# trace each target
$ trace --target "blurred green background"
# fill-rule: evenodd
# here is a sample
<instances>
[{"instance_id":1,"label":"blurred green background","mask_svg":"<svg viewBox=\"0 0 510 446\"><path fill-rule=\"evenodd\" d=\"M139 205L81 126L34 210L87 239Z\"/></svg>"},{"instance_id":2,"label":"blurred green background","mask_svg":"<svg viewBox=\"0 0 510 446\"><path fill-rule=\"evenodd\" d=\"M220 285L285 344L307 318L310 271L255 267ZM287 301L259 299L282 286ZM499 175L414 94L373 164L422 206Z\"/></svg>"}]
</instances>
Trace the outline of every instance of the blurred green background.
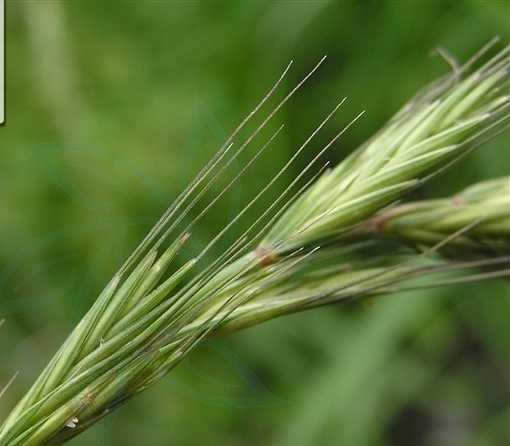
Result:
<instances>
[{"instance_id":1,"label":"blurred green background","mask_svg":"<svg viewBox=\"0 0 510 446\"><path fill-rule=\"evenodd\" d=\"M27 389L130 250L226 138L270 88L291 59L294 65L270 104L274 105L326 54L326 62L273 121L269 129L286 126L259 168L247 174L197 228L188 255L201 248L280 168L337 102L347 95L348 100L307 153L287 172L265 203L257 204L239 227L255 219L325 143L361 110L367 112L324 157L335 164L372 134L421 87L450 68L433 50L439 45L464 62L496 35L509 42L509 2L206 2L7 2L6 42L6 125L0 129L0 192L2 211L0 221L0 315L6 320L0 330L0 387L19 369L19 376L0 400L0 420ZM289 316L203 344L167 378L70 444L81 445L411 445L504 445L509 440L509 285L498 280L380 298L372 308L356 303ZM509 174L508 135L501 136L420 192L419 196L447 195L477 180ZM263 141L259 138L208 197L216 195Z\"/></svg>"}]
</instances>

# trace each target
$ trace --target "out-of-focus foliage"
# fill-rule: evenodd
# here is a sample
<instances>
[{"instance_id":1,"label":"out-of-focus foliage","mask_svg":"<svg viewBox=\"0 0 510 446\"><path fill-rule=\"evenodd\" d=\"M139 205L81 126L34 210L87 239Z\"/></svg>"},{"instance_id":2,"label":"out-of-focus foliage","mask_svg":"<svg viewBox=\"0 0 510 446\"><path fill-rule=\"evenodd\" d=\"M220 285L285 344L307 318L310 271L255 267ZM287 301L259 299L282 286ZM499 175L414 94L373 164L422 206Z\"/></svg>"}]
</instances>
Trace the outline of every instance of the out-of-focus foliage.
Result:
<instances>
[{"instance_id":1,"label":"out-of-focus foliage","mask_svg":"<svg viewBox=\"0 0 510 446\"><path fill-rule=\"evenodd\" d=\"M278 116L271 128L286 126L266 156L265 169L247 173L240 184L209 213L193 237L195 250L204 245L274 174L339 100L348 97L342 113L318 137L316 151L360 110L368 111L326 155L335 164L378 129L416 90L450 68L433 50L439 45L463 62L495 35L508 42L508 4L501 2L11 2L7 3L7 123L0 131L0 187L2 214L0 221L0 315L7 320L0 329L0 383L7 382L17 369L21 373L0 400L0 420L26 390L130 250L171 201L268 90L291 59L295 62L278 95L283 96L326 53L327 61ZM297 314L203 344L168 377L95 428L72 441L77 445L199 445L306 445L315 444L370 445L499 445L508 440L509 286L499 280L381 298L372 308L358 303ZM509 174L508 136L499 137L418 193L420 197L446 195L482 179ZM280 192L312 155L312 150L282 177ZM239 225L247 225L265 209L262 202ZM258 138L245 160L256 150Z\"/></svg>"}]
</instances>

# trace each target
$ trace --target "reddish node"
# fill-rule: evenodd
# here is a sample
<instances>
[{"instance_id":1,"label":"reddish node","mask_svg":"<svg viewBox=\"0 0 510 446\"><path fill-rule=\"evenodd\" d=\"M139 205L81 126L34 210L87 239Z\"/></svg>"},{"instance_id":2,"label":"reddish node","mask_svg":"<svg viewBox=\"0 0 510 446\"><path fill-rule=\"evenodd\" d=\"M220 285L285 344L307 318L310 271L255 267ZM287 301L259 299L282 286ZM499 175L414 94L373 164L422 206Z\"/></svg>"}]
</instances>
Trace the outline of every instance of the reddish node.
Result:
<instances>
[{"instance_id":1,"label":"reddish node","mask_svg":"<svg viewBox=\"0 0 510 446\"><path fill-rule=\"evenodd\" d=\"M464 200L462 200L462 198L458 196L453 196L450 201L451 201L452 204L457 207L462 205L465 204Z\"/></svg>"},{"instance_id":2,"label":"reddish node","mask_svg":"<svg viewBox=\"0 0 510 446\"><path fill-rule=\"evenodd\" d=\"M256 256L259 260L260 267L261 266L267 266L273 263L275 259L274 258L272 251L268 249L261 246L258 246L254 251Z\"/></svg>"}]
</instances>

